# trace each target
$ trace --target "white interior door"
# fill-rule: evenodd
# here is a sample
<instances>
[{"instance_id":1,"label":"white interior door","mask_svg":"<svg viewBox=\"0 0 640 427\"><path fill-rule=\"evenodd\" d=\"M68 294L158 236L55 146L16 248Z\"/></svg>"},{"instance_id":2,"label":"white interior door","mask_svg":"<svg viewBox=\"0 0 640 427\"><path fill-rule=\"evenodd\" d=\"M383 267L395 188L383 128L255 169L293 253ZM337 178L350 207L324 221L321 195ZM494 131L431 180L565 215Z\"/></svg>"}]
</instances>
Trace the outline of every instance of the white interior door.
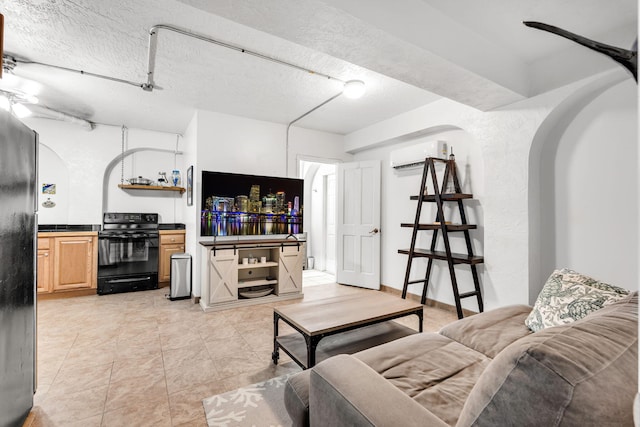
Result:
<instances>
[{"instance_id":1,"label":"white interior door","mask_svg":"<svg viewBox=\"0 0 640 427\"><path fill-rule=\"evenodd\" d=\"M338 193L336 222L337 258L336 279L338 283L353 285L374 289L380 289L380 161L364 161L338 165L337 188Z\"/></svg>"}]
</instances>

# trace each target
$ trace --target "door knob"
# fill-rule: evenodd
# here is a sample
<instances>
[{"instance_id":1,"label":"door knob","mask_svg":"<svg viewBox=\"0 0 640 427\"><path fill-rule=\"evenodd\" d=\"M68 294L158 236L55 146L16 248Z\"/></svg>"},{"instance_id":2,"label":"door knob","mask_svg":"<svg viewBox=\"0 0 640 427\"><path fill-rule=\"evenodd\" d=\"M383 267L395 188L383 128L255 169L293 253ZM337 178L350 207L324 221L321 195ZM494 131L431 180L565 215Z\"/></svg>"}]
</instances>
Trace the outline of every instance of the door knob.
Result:
<instances>
[{"instance_id":1,"label":"door knob","mask_svg":"<svg viewBox=\"0 0 640 427\"><path fill-rule=\"evenodd\" d=\"M372 234L376 234L379 233L379 229L377 228L375 228L368 233Z\"/></svg>"}]
</instances>

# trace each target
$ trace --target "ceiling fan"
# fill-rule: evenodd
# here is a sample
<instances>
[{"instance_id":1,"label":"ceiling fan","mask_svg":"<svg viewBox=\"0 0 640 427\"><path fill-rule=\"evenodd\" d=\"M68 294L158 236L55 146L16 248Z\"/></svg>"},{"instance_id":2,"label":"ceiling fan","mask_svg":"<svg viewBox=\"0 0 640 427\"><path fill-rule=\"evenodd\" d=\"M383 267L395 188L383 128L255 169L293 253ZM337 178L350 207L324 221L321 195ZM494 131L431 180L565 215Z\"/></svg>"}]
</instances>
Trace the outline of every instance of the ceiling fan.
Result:
<instances>
[{"instance_id":1,"label":"ceiling fan","mask_svg":"<svg viewBox=\"0 0 640 427\"><path fill-rule=\"evenodd\" d=\"M531 21L523 21L523 25L556 34L573 41L590 49L603 54L609 57L620 64L629 71L637 83L637 38L634 43L632 49L626 49L613 46L600 42L589 39L585 37L551 25L539 22Z\"/></svg>"}]
</instances>

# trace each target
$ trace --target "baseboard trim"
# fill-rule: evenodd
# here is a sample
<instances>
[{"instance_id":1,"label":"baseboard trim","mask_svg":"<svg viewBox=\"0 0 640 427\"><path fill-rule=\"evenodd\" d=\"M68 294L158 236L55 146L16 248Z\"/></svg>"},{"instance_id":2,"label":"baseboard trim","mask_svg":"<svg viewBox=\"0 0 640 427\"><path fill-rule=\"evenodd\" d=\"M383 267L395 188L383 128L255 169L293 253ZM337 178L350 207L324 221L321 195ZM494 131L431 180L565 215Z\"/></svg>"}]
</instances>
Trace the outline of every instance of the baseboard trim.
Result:
<instances>
[{"instance_id":1,"label":"baseboard trim","mask_svg":"<svg viewBox=\"0 0 640 427\"><path fill-rule=\"evenodd\" d=\"M437 308L443 310L449 311L455 313L457 312L455 306L437 301L427 298L425 305L431 307ZM380 287L380 291L388 293L397 296L401 296L402 292L401 290L381 284ZM407 292L407 298L413 301L420 302L422 296L415 294ZM471 310L465 309L463 307L463 314L465 317L473 315L478 313Z\"/></svg>"},{"instance_id":2,"label":"baseboard trim","mask_svg":"<svg viewBox=\"0 0 640 427\"><path fill-rule=\"evenodd\" d=\"M46 300L66 298L73 297L83 296L96 295L98 290L95 288L67 290L53 292L49 293L37 293L37 299L42 300Z\"/></svg>"}]
</instances>

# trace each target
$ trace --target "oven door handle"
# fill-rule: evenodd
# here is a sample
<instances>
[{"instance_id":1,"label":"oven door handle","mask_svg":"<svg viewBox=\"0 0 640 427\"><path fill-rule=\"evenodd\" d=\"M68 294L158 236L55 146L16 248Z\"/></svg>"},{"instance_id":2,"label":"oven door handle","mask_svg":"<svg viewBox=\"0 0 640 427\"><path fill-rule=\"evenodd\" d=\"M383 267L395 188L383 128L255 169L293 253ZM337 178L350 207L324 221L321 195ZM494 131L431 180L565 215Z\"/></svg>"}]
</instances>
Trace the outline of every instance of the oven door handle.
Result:
<instances>
[{"instance_id":1,"label":"oven door handle","mask_svg":"<svg viewBox=\"0 0 640 427\"><path fill-rule=\"evenodd\" d=\"M150 275L147 277L142 278L122 279L115 279L104 281L107 283L127 283L132 282L147 281L151 279Z\"/></svg>"}]
</instances>

